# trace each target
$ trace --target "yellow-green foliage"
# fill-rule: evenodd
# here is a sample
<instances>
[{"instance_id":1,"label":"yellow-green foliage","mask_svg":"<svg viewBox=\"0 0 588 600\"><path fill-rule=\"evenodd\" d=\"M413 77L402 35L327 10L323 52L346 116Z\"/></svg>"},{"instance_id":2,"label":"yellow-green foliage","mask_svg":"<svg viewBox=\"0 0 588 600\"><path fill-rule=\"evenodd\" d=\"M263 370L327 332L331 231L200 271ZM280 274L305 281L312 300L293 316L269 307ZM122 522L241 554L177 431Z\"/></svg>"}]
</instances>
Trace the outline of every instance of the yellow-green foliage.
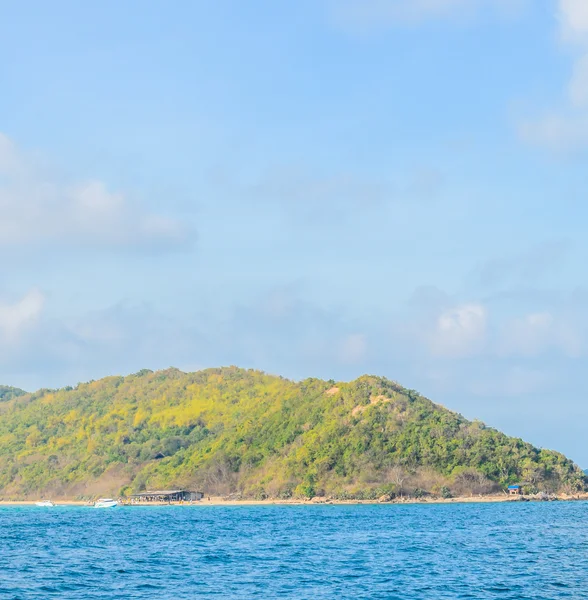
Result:
<instances>
[{"instance_id":1,"label":"yellow-green foliage","mask_svg":"<svg viewBox=\"0 0 588 600\"><path fill-rule=\"evenodd\" d=\"M311 496L319 493L369 495L398 493L417 472L429 473L430 489L444 489L453 482L457 486L476 480L496 485L520 481L535 489L579 489L585 486L584 474L560 453L537 449L519 439L510 438L477 422L472 423L387 379L365 376L349 384L310 379L298 383L259 372L231 367L186 374L174 369L159 372L143 371L127 377L112 377L56 391L42 390L34 394L15 397L0 404L0 489L4 495L31 495L46 492L65 494L115 485L129 491L172 486L198 487L210 493L240 492L246 496Z\"/></svg>"}]
</instances>

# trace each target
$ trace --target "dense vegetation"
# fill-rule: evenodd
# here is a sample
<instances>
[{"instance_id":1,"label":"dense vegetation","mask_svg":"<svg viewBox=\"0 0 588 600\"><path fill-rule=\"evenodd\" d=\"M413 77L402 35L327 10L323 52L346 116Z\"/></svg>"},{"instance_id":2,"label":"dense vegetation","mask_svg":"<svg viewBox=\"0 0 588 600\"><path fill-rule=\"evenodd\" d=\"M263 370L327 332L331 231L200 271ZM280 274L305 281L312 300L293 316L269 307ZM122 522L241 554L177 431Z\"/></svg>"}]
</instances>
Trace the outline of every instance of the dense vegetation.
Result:
<instances>
[{"instance_id":1,"label":"dense vegetation","mask_svg":"<svg viewBox=\"0 0 588 600\"><path fill-rule=\"evenodd\" d=\"M389 380L367 375L347 384L310 379L299 382L233 367L186 374L174 369L160 372L143 371L127 377L112 377L56 391L49 390L18 396L0 404L0 495L6 498L51 494L57 496L87 496L181 486L200 489L209 494L241 494L247 497L308 497L325 494L340 498L376 498L384 495L459 494L497 491L510 483L523 482L529 491L573 491L585 488L586 478L581 470L561 454L537 448L454 413Z\"/></svg>"},{"instance_id":2,"label":"dense vegetation","mask_svg":"<svg viewBox=\"0 0 588 600\"><path fill-rule=\"evenodd\" d=\"M16 397L25 395L26 393L25 391L18 388L8 386L4 386L0 385L0 402L10 400Z\"/></svg>"}]
</instances>

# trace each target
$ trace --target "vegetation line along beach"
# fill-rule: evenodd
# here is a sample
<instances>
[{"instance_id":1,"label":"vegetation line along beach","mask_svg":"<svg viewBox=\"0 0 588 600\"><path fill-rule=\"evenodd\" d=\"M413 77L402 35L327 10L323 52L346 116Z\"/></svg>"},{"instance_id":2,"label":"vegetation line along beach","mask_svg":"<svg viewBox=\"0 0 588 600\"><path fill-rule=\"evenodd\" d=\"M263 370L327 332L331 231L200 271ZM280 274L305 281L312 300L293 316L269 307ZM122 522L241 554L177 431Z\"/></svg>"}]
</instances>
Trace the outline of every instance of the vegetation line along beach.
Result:
<instances>
[{"instance_id":1,"label":"vegetation line along beach","mask_svg":"<svg viewBox=\"0 0 588 600\"><path fill-rule=\"evenodd\" d=\"M86 502L100 495L127 497L147 490L196 489L220 503L261 502L375 502L508 500L507 487L520 486L516 492L532 498L578 498L587 489L586 475L570 460L558 452L538 448L441 407L413 391L383 377L365 376L348 383L310 379L297 382L256 371L229 367L186 373L173 369L156 372L145 370L126 377L111 377L58 390L42 390L31 394L5 387L0 405L0 495L3 500L33 500L43 497Z\"/></svg>"}]
</instances>

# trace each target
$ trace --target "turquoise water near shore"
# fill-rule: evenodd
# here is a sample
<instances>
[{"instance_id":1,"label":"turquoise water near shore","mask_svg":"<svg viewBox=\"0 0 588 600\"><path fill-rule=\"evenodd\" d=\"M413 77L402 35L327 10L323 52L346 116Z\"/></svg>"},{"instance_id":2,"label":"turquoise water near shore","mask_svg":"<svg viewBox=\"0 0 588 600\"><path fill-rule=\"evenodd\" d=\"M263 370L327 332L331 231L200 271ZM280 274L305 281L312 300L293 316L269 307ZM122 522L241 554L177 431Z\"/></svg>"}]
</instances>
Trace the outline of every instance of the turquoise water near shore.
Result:
<instances>
[{"instance_id":1,"label":"turquoise water near shore","mask_svg":"<svg viewBox=\"0 0 588 600\"><path fill-rule=\"evenodd\" d=\"M0 598L25 600L70 599L153 599L198 598L357 598L390 600L441 599L540 599L588 598L588 502L554 503L320 506L258 506L128 507L100 510L83 507L0 507Z\"/></svg>"}]
</instances>

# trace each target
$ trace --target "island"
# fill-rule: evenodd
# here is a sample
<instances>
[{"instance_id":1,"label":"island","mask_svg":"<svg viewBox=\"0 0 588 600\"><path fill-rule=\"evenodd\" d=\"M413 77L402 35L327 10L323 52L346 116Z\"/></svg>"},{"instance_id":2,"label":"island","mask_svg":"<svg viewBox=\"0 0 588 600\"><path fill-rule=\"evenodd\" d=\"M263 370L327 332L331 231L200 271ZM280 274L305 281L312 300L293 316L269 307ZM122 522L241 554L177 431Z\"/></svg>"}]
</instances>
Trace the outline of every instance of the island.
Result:
<instances>
[{"instance_id":1,"label":"island","mask_svg":"<svg viewBox=\"0 0 588 600\"><path fill-rule=\"evenodd\" d=\"M129 376L114 376L57 390L43 389L30 394L9 387L0 401L0 498L5 501L46 498L86 502L101 496L118 497L122 502L149 497L149 490L196 490L204 502L215 500L250 502L367 502L452 501L457 498L498 499L582 497L588 488L588 476L572 461L556 451L537 448L519 438L510 437L478 421L471 421L388 379L365 375L351 382L326 381L313 378L296 381L254 370L228 367L185 373L174 368L155 372L146 369Z\"/></svg>"}]
</instances>

